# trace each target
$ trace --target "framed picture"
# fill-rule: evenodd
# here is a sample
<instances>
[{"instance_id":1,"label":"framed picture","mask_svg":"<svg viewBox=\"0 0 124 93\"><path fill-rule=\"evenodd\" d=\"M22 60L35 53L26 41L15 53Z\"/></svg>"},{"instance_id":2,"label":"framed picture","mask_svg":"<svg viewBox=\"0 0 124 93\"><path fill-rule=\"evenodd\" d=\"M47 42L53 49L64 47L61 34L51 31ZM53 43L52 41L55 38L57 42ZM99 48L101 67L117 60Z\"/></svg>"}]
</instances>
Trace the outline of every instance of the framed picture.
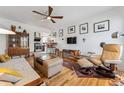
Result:
<instances>
[{"instance_id":1,"label":"framed picture","mask_svg":"<svg viewBox=\"0 0 124 93\"><path fill-rule=\"evenodd\" d=\"M85 24L81 24L79 27L79 32L80 34L84 34L88 33L88 23L83 23Z\"/></svg>"},{"instance_id":2,"label":"framed picture","mask_svg":"<svg viewBox=\"0 0 124 93\"><path fill-rule=\"evenodd\" d=\"M98 22L94 24L94 31L95 33L100 32L109 31L110 20L109 22L109 20L105 20L105 21Z\"/></svg>"},{"instance_id":3,"label":"framed picture","mask_svg":"<svg viewBox=\"0 0 124 93\"><path fill-rule=\"evenodd\" d=\"M76 33L75 32L75 26L72 26L68 27L68 34Z\"/></svg>"},{"instance_id":4,"label":"framed picture","mask_svg":"<svg viewBox=\"0 0 124 93\"><path fill-rule=\"evenodd\" d=\"M40 38L41 36L39 32L34 32L34 38Z\"/></svg>"},{"instance_id":5,"label":"framed picture","mask_svg":"<svg viewBox=\"0 0 124 93\"><path fill-rule=\"evenodd\" d=\"M52 33L54 38L55 37L57 36L57 33L55 32Z\"/></svg>"},{"instance_id":6,"label":"framed picture","mask_svg":"<svg viewBox=\"0 0 124 93\"><path fill-rule=\"evenodd\" d=\"M59 37L62 37L63 35L63 29L60 29L59 32Z\"/></svg>"}]
</instances>

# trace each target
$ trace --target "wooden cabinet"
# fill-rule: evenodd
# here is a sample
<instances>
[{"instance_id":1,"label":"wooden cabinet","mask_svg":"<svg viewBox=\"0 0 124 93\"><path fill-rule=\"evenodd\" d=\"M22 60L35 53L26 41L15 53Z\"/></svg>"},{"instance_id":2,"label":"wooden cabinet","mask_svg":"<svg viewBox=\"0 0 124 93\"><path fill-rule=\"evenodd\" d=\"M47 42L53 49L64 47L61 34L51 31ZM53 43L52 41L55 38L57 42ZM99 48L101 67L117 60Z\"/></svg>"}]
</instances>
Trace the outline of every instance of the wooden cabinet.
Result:
<instances>
[{"instance_id":1,"label":"wooden cabinet","mask_svg":"<svg viewBox=\"0 0 124 93\"><path fill-rule=\"evenodd\" d=\"M19 48L15 47L17 48L8 48L8 55L13 56L21 56L22 55L29 56L29 49L27 48L21 48L17 47Z\"/></svg>"},{"instance_id":2,"label":"wooden cabinet","mask_svg":"<svg viewBox=\"0 0 124 93\"><path fill-rule=\"evenodd\" d=\"M18 56L25 55L25 56L29 55L29 34L24 32L16 32L16 34L14 35L9 35L8 38L8 54L11 56Z\"/></svg>"}]
</instances>

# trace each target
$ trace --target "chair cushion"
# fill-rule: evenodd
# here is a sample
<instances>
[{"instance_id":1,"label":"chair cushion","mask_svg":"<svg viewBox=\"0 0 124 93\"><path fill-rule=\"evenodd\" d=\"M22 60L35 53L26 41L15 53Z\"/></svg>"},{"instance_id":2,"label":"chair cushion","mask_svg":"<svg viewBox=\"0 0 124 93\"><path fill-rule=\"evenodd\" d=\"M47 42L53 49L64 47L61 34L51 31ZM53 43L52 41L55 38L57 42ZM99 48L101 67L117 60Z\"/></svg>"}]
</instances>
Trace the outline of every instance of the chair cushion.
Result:
<instances>
[{"instance_id":1,"label":"chair cushion","mask_svg":"<svg viewBox=\"0 0 124 93\"><path fill-rule=\"evenodd\" d=\"M110 64L119 64L123 61L121 60L106 60L103 62Z\"/></svg>"},{"instance_id":2,"label":"chair cushion","mask_svg":"<svg viewBox=\"0 0 124 93\"><path fill-rule=\"evenodd\" d=\"M121 47L120 46L122 45L116 44L106 44L103 48L104 50L114 52L119 52Z\"/></svg>"},{"instance_id":3,"label":"chair cushion","mask_svg":"<svg viewBox=\"0 0 124 93\"><path fill-rule=\"evenodd\" d=\"M105 59L110 60L115 60L120 59L120 53L118 52L113 52L104 50L102 54L102 58L101 56L102 61L107 60Z\"/></svg>"},{"instance_id":4,"label":"chair cushion","mask_svg":"<svg viewBox=\"0 0 124 93\"><path fill-rule=\"evenodd\" d=\"M97 58L92 57L88 59L90 61L94 64L100 66L102 64L101 60Z\"/></svg>"},{"instance_id":5,"label":"chair cushion","mask_svg":"<svg viewBox=\"0 0 124 93\"><path fill-rule=\"evenodd\" d=\"M83 59L78 60L78 64L82 67L89 67L93 66L93 64L85 58L81 58Z\"/></svg>"},{"instance_id":6,"label":"chair cushion","mask_svg":"<svg viewBox=\"0 0 124 93\"><path fill-rule=\"evenodd\" d=\"M122 50L122 46L118 44L106 44L105 46L104 44L103 51L101 58L102 61L107 60L115 60L120 59Z\"/></svg>"}]
</instances>

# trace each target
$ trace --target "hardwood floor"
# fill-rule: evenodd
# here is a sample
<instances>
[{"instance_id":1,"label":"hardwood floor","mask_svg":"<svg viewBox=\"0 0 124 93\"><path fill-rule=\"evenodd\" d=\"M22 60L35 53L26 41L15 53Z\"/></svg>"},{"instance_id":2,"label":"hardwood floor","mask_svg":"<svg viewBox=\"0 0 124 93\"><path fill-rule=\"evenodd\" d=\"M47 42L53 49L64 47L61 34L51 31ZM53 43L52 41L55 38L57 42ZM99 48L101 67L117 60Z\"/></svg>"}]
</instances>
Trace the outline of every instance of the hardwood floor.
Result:
<instances>
[{"instance_id":1,"label":"hardwood floor","mask_svg":"<svg viewBox=\"0 0 124 93\"><path fill-rule=\"evenodd\" d=\"M55 76L49 79L48 79L45 77L40 73L36 70L39 74L41 77L43 81L47 82L48 86L109 86L111 81L111 79L101 78L78 78L73 71L65 67L64 66L62 72L59 73Z\"/></svg>"},{"instance_id":2,"label":"hardwood floor","mask_svg":"<svg viewBox=\"0 0 124 93\"><path fill-rule=\"evenodd\" d=\"M110 84L112 80L113 79L105 78L78 78L75 73L75 72L65 67L63 67L63 70L61 72L49 79L42 75L42 73L41 73L36 69L35 69L38 74L40 75L42 80L47 83L48 86L110 86ZM31 58L28 60L29 62L32 66L33 68L32 62L33 64L33 59ZM124 73L123 72L119 72L122 73L120 74L124 76Z\"/></svg>"}]
</instances>

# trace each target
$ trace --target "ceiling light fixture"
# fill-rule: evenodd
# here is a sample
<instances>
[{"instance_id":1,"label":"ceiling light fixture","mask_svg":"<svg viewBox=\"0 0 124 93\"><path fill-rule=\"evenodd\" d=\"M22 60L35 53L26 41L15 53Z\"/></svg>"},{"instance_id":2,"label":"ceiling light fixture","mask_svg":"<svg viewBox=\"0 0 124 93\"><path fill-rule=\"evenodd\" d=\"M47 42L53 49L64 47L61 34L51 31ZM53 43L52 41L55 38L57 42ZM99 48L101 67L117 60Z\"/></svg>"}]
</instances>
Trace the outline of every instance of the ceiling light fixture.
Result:
<instances>
[{"instance_id":1,"label":"ceiling light fixture","mask_svg":"<svg viewBox=\"0 0 124 93\"><path fill-rule=\"evenodd\" d=\"M1 28L0 29L0 34L17 34L15 32L8 30Z\"/></svg>"},{"instance_id":2,"label":"ceiling light fixture","mask_svg":"<svg viewBox=\"0 0 124 93\"><path fill-rule=\"evenodd\" d=\"M51 17L49 16L46 18L49 20L51 20Z\"/></svg>"}]
</instances>

